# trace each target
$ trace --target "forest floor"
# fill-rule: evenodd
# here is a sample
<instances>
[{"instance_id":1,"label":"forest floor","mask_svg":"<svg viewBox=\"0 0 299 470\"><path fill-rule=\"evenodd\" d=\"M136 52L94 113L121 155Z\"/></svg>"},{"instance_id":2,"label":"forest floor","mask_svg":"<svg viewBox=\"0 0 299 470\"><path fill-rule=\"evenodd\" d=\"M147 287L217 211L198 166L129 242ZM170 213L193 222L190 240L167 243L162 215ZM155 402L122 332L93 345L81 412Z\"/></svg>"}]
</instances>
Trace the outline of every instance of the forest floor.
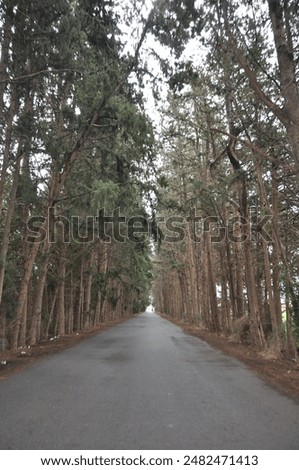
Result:
<instances>
[{"instance_id":1,"label":"forest floor","mask_svg":"<svg viewBox=\"0 0 299 470\"><path fill-rule=\"evenodd\" d=\"M299 363L282 358L278 359L273 358L269 352L262 353L233 339L207 332L199 327L188 324L181 321L167 318L179 326L188 334L196 336L205 341L214 348L239 360L269 383L275 386L282 392L295 397L299 398ZM73 346L85 339L102 331L126 320L125 318L120 320L112 321L91 329L81 332L42 342L38 345L28 348L21 348L16 351L8 351L0 352L0 380L4 380L12 374L18 372L40 360L46 358L52 354Z\"/></svg>"},{"instance_id":2,"label":"forest floor","mask_svg":"<svg viewBox=\"0 0 299 470\"><path fill-rule=\"evenodd\" d=\"M283 358L275 359L270 351L261 352L251 346L245 345L233 338L208 332L200 327L188 324L179 320L175 320L165 317L182 328L187 333L202 339L214 348L243 362L249 368L271 385L276 387L279 391L293 397L299 398L299 362Z\"/></svg>"}]
</instances>

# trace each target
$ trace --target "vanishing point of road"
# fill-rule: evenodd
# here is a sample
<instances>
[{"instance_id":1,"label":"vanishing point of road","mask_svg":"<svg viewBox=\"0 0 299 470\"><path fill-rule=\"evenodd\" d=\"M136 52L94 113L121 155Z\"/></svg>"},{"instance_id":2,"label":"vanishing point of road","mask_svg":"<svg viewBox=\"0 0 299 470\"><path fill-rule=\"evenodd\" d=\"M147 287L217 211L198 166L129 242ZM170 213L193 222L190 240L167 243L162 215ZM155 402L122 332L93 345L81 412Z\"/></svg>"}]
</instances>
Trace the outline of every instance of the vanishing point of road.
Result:
<instances>
[{"instance_id":1,"label":"vanishing point of road","mask_svg":"<svg viewBox=\"0 0 299 470\"><path fill-rule=\"evenodd\" d=\"M93 449L102 450L141 449L204 449L208 450L243 449L299 449L299 404L281 394L249 370L242 363L215 350L198 338L185 334L179 327L148 311L110 329L100 333L63 352L57 353L0 383L0 449Z\"/></svg>"}]
</instances>

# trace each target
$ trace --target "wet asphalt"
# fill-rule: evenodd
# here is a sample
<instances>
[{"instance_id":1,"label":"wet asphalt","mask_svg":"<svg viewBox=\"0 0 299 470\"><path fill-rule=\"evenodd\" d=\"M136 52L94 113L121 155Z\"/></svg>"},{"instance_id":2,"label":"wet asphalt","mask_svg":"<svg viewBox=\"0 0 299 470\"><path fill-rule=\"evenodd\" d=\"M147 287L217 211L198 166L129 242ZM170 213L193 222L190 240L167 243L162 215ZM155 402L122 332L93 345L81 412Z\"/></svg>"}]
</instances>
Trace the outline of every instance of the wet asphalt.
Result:
<instances>
[{"instance_id":1,"label":"wet asphalt","mask_svg":"<svg viewBox=\"0 0 299 470\"><path fill-rule=\"evenodd\" d=\"M299 404L274 389L248 369L242 363L215 350L198 338L185 334L179 327L148 311L94 336L71 348L54 355L7 379L0 382L0 449L119 449L195 449L199 450L252 449L299 449Z\"/></svg>"}]
</instances>

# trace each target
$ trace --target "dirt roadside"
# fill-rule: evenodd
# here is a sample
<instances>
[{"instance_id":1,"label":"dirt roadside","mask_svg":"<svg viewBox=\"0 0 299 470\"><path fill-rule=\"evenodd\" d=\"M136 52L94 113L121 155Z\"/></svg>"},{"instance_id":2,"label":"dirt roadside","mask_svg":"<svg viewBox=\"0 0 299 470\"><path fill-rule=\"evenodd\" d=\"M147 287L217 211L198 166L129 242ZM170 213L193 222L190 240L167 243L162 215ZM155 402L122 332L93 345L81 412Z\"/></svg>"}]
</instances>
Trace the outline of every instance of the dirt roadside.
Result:
<instances>
[{"instance_id":1,"label":"dirt roadside","mask_svg":"<svg viewBox=\"0 0 299 470\"><path fill-rule=\"evenodd\" d=\"M178 320L174 320L166 317L164 317L182 328L186 333L197 337L203 340L209 344L214 348L243 362L249 368L271 385L277 388L280 392L299 400L299 363L285 359L275 359L268 353L262 353L249 346L246 346L236 340L205 331L199 327L190 325Z\"/></svg>"},{"instance_id":2,"label":"dirt roadside","mask_svg":"<svg viewBox=\"0 0 299 470\"><path fill-rule=\"evenodd\" d=\"M31 347L19 348L15 351L8 351L0 352L0 381L4 380L13 374L21 371L37 362L45 359L51 355L73 346L90 337L127 320L134 317L136 315L131 315L131 316L121 319L104 323L95 328L88 329L79 333L75 333L42 341L40 344Z\"/></svg>"}]
</instances>

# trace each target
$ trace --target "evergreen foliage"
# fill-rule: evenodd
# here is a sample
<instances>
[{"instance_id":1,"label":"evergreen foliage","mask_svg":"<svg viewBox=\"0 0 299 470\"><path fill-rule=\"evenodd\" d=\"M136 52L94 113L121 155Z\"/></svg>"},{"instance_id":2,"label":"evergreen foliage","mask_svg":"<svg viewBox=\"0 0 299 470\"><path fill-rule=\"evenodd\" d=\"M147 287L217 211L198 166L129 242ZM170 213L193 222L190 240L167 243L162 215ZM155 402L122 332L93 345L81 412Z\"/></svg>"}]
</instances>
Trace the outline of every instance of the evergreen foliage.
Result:
<instances>
[{"instance_id":1,"label":"evergreen foliage","mask_svg":"<svg viewBox=\"0 0 299 470\"><path fill-rule=\"evenodd\" d=\"M2 99L1 120L3 161L1 179L3 183L1 231L1 269L2 274L0 335L8 338L12 347L34 344L41 339L95 326L99 322L124 317L144 309L149 301L151 278L150 246L148 242L133 241L124 236L124 244L113 238L108 242L102 240L99 231L100 219L99 210L103 208L107 215L119 208L123 217L145 214L143 195L149 167L153 165L155 155L152 127L140 104L139 92L128 82L128 59L121 57L122 44L113 2L94 0L17 1L5 0L1 8L1 24L5 25L1 70Z\"/></svg>"}]
</instances>

